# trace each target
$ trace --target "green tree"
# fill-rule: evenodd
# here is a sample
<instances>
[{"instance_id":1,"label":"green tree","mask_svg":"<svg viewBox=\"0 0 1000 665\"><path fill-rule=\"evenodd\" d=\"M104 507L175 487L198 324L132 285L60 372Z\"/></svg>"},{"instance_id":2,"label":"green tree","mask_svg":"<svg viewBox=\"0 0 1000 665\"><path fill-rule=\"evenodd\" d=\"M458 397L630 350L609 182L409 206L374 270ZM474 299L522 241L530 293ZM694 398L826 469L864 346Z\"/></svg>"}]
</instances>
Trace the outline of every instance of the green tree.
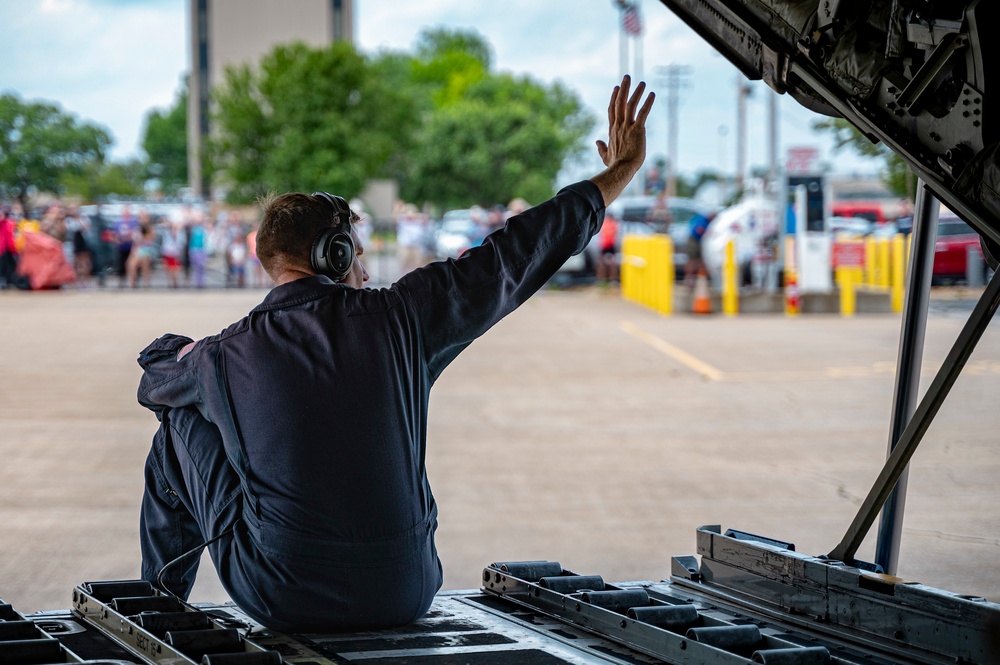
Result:
<instances>
[{"instance_id":1,"label":"green tree","mask_svg":"<svg viewBox=\"0 0 1000 665\"><path fill-rule=\"evenodd\" d=\"M80 121L74 116L64 112L57 105L41 102L25 102L13 94L3 94L0 99L0 194L17 198L25 210L29 209L29 194L33 191L46 191L60 193L61 179L70 174L78 174L94 164L102 164L111 142L110 136L106 130L94 124Z\"/></svg>"},{"instance_id":2,"label":"green tree","mask_svg":"<svg viewBox=\"0 0 1000 665\"><path fill-rule=\"evenodd\" d=\"M402 190L405 198L430 201L442 207L463 207L473 204L503 203L517 196L536 202L552 196L557 175L565 159L578 155L594 121L573 93L558 84L547 87L528 78L502 74L489 75L469 86L462 98L435 110L428 119L418 139L419 148L412 156L410 186Z\"/></svg>"},{"instance_id":3,"label":"green tree","mask_svg":"<svg viewBox=\"0 0 1000 665\"><path fill-rule=\"evenodd\" d=\"M164 192L171 194L188 184L187 138L188 82L186 78L172 106L167 109L153 109L147 113L142 147L148 158L147 167L149 176L158 179Z\"/></svg>"},{"instance_id":4,"label":"green tree","mask_svg":"<svg viewBox=\"0 0 1000 665\"><path fill-rule=\"evenodd\" d=\"M915 192L916 178L903 159L882 143L874 143L846 120L842 118L831 118L815 121L812 126L814 130L828 132L833 135L836 149L849 147L862 156L882 159L884 163L883 181L893 193L912 199Z\"/></svg>"},{"instance_id":5,"label":"green tree","mask_svg":"<svg viewBox=\"0 0 1000 665\"><path fill-rule=\"evenodd\" d=\"M488 41L475 30L451 30L443 27L424 29L418 37L416 48L416 56L419 61L428 62L437 60L455 53L466 54L481 63L483 71L490 70L492 61L492 49Z\"/></svg>"},{"instance_id":6,"label":"green tree","mask_svg":"<svg viewBox=\"0 0 1000 665\"><path fill-rule=\"evenodd\" d=\"M526 77L490 73L490 46L475 32L434 29L421 34L415 56L387 51L367 58L343 42L318 50L299 44L277 47L254 68L246 66L228 69L223 85L213 91L215 131L210 139L206 166L217 170L233 201L247 201L266 191L328 189L349 197L358 194L370 177L396 178L403 198L445 206L503 202L518 195L534 202L551 196L558 172L565 160L578 154L593 122L575 94L559 85L545 86Z\"/></svg>"},{"instance_id":7,"label":"green tree","mask_svg":"<svg viewBox=\"0 0 1000 665\"><path fill-rule=\"evenodd\" d=\"M259 68L241 67L228 69L223 86L212 93L218 109L213 119L216 132L210 142L210 164L224 176L232 201L247 201L266 191L325 189L351 198L361 191L367 179L382 172L406 142L418 119L411 111L406 89L394 89L376 75L378 69L348 43L338 42L325 49L312 49L300 43L278 47L262 59Z\"/></svg>"},{"instance_id":8,"label":"green tree","mask_svg":"<svg viewBox=\"0 0 1000 665\"><path fill-rule=\"evenodd\" d=\"M138 196L143 194L148 166L143 160L134 159L124 162L91 162L78 171L64 173L60 178L60 187L65 194L78 196L86 201L98 201L113 194L124 196Z\"/></svg>"}]
</instances>

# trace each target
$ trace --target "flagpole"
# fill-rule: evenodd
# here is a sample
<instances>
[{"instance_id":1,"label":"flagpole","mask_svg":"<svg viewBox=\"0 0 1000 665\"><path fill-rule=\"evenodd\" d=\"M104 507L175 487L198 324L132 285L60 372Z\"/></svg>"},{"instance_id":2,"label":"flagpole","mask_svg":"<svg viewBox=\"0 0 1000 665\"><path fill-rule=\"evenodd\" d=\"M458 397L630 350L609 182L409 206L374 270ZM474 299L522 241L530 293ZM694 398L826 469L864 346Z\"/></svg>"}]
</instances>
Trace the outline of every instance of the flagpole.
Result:
<instances>
[{"instance_id":1,"label":"flagpole","mask_svg":"<svg viewBox=\"0 0 1000 665\"><path fill-rule=\"evenodd\" d=\"M628 53L627 42L628 38L625 27L624 19L627 6L623 0L618 0L619 12L619 39L620 73L619 78L622 78L627 73Z\"/></svg>"},{"instance_id":2,"label":"flagpole","mask_svg":"<svg viewBox=\"0 0 1000 665\"><path fill-rule=\"evenodd\" d=\"M635 36L634 45L635 76L637 80L643 80L643 45L644 33L641 32ZM642 7L642 0L633 0L634 6L640 17L642 16L641 5Z\"/></svg>"}]
</instances>

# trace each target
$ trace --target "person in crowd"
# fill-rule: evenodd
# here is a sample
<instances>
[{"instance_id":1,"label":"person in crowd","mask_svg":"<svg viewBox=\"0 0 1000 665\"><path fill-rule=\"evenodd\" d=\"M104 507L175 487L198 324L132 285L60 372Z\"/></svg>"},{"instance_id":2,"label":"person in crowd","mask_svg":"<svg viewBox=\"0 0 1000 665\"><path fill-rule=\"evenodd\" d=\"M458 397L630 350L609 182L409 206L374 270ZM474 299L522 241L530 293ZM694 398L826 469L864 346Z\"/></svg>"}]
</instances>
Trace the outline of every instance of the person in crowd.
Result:
<instances>
[{"instance_id":1,"label":"person in crowd","mask_svg":"<svg viewBox=\"0 0 1000 665\"><path fill-rule=\"evenodd\" d=\"M57 203L53 203L47 207L40 221L40 230L44 233L54 238L60 242L66 242L68 233L66 224L65 213L61 205Z\"/></svg>"},{"instance_id":2,"label":"person in crowd","mask_svg":"<svg viewBox=\"0 0 1000 665\"><path fill-rule=\"evenodd\" d=\"M225 589L242 610L266 627L285 632L321 632L386 628L414 621L426 612L443 580L434 540L438 511L425 471L428 408L431 386L463 349L544 286L569 256L583 250L600 228L606 206L618 197L641 166L645 155L645 124L654 96L639 105L646 85L640 83L631 97L628 76L610 97L608 139L596 145L606 169L516 217L457 261L439 261L407 272L391 288L367 289L361 240L351 226L357 221L344 199L325 193L292 193L266 199L256 246L261 263L277 284L256 309L221 333L197 342L179 335L164 335L141 352L138 400L161 419L147 461L140 525L143 578L186 598L194 582L200 557L194 556L206 545Z\"/></svg>"},{"instance_id":3,"label":"person in crowd","mask_svg":"<svg viewBox=\"0 0 1000 665\"><path fill-rule=\"evenodd\" d=\"M397 216L396 233L397 250L401 273L405 274L423 265L426 261L426 254L425 250L429 228L428 218L421 213L414 204L404 204Z\"/></svg>"},{"instance_id":4,"label":"person in crowd","mask_svg":"<svg viewBox=\"0 0 1000 665\"><path fill-rule=\"evenodd\" d=\"M246 284L247 245L246 233L238 215L235 220L230 218L231 229L228 235L230 239L226 251L226 257L228 268L227 286L240 288L244 288Z\"/></svg>"},{"instance_id":5,"label":"person in crowd","mask_svg":"<svg viewBox=\"0 0 1000 665\"><path fill-rule=\"evenodd\" d=\"M366 247L371 247L372 243L373 226L371 216L366 212L364 202L358 198L350 200L350 208L358 215L359 219L355 227L362 245Z\"/></svg>"},{"instance_id":6,"label":"person in crowd","mask_svg":"<svg viewBox=\"0 0 1000 665\"><path fill-rule=\"evenodd\" d=\"M236 228L241 220L238 211L224 210L219 211L215 219L215 226L209 234L209 255L213 254L213 248L222 254L224 264L225 286L232 287L235 274L231 262L230 248L236 234Z\"/></svg>"},{"instance_id":7,"label":"person in crowd","mask_svg":"<svg viewBox=\"0 0 1000 665\"><path fill-rule=\"evenodd\" d=\"M15 234L16 222L12 214L12 209L4 205L0 210L0 289L11 288L16 284L17 250L15 242Z\"/></svg>"},{"instance_id":8,"label":"person in crowd","mask_svg":"<svg viewBox=\"0 0 1000 665\"><path fill-rule=\"evenodd\" d=\"M507 218L506 213L506 208L500 204L495 204L490 209L487 218L487 235L500 228L505 224Z\"/></svg>"},{"instance_id":9,"label":"person in crowd","mask_svg":"<svg viewBox=\"0 0 1000 665\"><path fill-rule=\"evenodd\" d=\"M511 217L522 213L530 207L527 201L522 198L518 197L510 201L510 202L507 206L507 211L505 215L505 221Z\"/></svg>"},{"instance_id":10,"label":"person in crowd","mask_svg":"<svg viewBox=\"0 0 1000 665\"><path fill-rule=\"evenodd\" d=\"M167 222L163 233L160 246L160 255L170 288L178 288L180 283L181 258L185 239L182 220L178 219Z\"/></svg>"},{"instance_id":11,"label":"person in crowd","mask_svg":"<svg viewBox=\"0 0 1000 665\"><path fill-rule=\"evenodd\" d=\"M74 270L76 275L76 285L85 288L89 286L93 268L93 236L90 221L86 216L80 214L78 208L74 206L67 211L66 219L67 231L71 245Z\"/></svg>"},{"instance_id":12,"label":"person in crowd","mask_svg":"<svg viewBox=\"0 0 1000 665\"><path fill-rule=\"evenodd\" d=\"M127 276L127 263L132 250L132 246L138 227L138 220L131 212L129 206L125 206L121 215L115 224L116 246L116 273L119 278L119 287L125 287Z\"/></svg>"},{"instance_id":13,"label":"person in crowd","mask_svg":"<svg viewBox=\"0 0 1000 665\"><path fill-rule=\"evenodd\" d=\"M703 272L707 275L703 254L703 239L712 218L702 213L697 213L691 218L689 235L685 246L687 257L687 261L685 265L685 283L689 286L693 287L696 278Z\"/></svg>"},{"instance_id":14,"label":"person in crowd","mask_svg":"<svg viewBox=\"0 0 1000 665\"><path fill-rule=\"evenodd\" d=\"M97 204L93 215L90 220L90 225L92 229L93 245L93 262L92 266L93 274L97 277L99 286L104 288L107 275L115 270L117 255L117 245L115 229L104 214L102 206Z\"/></svg>"},{"instance_id":15,"label":"person in crowd","mask_svg":"<svg viewBox=\"0 0 1000 665\"><path fill-rule=\"evenodd\" d=\"M610 212L606 212L604 221L599 236L599 255L596 269L598 281L605 284L619 281L618 250L618 239L619 227L618 222Z\"/></svg>"},{"instance_id":16,"label":"person in crowd","mask_svg":"<svg viewBox=\"0 0 1000 665\"><path fill-rule=\"evenodd\" d=\"M156 233L152 219L146 210L141 210L137 222L129 255L126 261L127 280L130 287L135 288L144 283L147 287L151 286L153 262L157 255Z\"/></svg>"},{"instance_id":17,"label":"person in crowd","mask_svg":"<svg viewBox=\"0 0 1000 665\"><path fill-rule=\"evenodd\" d=\"M205 287L205 275L208 247L208 233L205 227L205 221L204 214L198 210L193 210L191 218L191 222L188 228L188 253L194 277L194 285L199 289Z\"/></svg>"},{"instance_id":18,"label":"person in crowd","mask_svg":"<svg viewBox=\"0 0 1000 665\"><path fill-rule=\"evenodd\" d=\"M182 210L182 230L183 236L181 256L181 263L183 270L183 285L186 287L190 284L192 267L190 255L190 239L193 214L190 206L184 206Z\"/></svg>"},{"instance_id":19,"label":"person in crowd","mask_svg":"<svg viewBox=\"0 0 1000 665\"><path fill-rule=\"evenodd\" d=\"M656 197L652 205L647 212L645 221L653 226L654 230L659 233L669 233L670 226L672 222L672 214L669 205L669 200L665 191L661 191Z\"/></svg>"}]
</instances>

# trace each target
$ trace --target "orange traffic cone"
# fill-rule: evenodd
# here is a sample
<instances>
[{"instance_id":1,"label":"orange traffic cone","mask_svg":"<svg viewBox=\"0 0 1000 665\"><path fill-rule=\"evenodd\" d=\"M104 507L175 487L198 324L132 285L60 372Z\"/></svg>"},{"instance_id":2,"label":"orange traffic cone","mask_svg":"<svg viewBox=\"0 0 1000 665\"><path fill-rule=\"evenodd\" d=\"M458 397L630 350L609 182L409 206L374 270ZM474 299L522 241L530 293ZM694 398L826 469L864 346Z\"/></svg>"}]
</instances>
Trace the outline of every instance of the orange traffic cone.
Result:
<instances>
[{"instance_id":1,"label":"orange traffic cone","mask_svg":"<svg viewBox=\"0 0 1000 665\"><path fill-rule=\"evenodd\" d=\"M694 287L694 295L692 305L692 313L697 314L712 314L712 307L707 276L704 270L700 270L697 275Z\"/></svg>"}]
</instances>

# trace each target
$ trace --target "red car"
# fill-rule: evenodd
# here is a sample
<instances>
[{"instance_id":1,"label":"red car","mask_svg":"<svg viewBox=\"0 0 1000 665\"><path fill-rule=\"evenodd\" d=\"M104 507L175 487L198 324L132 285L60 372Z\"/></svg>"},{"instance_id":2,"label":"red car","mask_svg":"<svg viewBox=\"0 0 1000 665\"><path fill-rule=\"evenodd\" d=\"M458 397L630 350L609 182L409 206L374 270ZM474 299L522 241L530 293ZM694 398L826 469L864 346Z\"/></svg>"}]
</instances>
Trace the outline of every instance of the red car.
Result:
<instances>
[{"instance_id":1,"label":"red car","mask_svg":"<svg viewBox=\"0 0 1000 665\"><path fill-rule=\"evenodd\" d=\"M933 282L938 283L951 283L959 281L965 281L967 277L967 268L968 248L973 246L981 258L982 254L979 234L960 218L953 216L939 218L933 270Z\"/></svg>"}]
</instances>

